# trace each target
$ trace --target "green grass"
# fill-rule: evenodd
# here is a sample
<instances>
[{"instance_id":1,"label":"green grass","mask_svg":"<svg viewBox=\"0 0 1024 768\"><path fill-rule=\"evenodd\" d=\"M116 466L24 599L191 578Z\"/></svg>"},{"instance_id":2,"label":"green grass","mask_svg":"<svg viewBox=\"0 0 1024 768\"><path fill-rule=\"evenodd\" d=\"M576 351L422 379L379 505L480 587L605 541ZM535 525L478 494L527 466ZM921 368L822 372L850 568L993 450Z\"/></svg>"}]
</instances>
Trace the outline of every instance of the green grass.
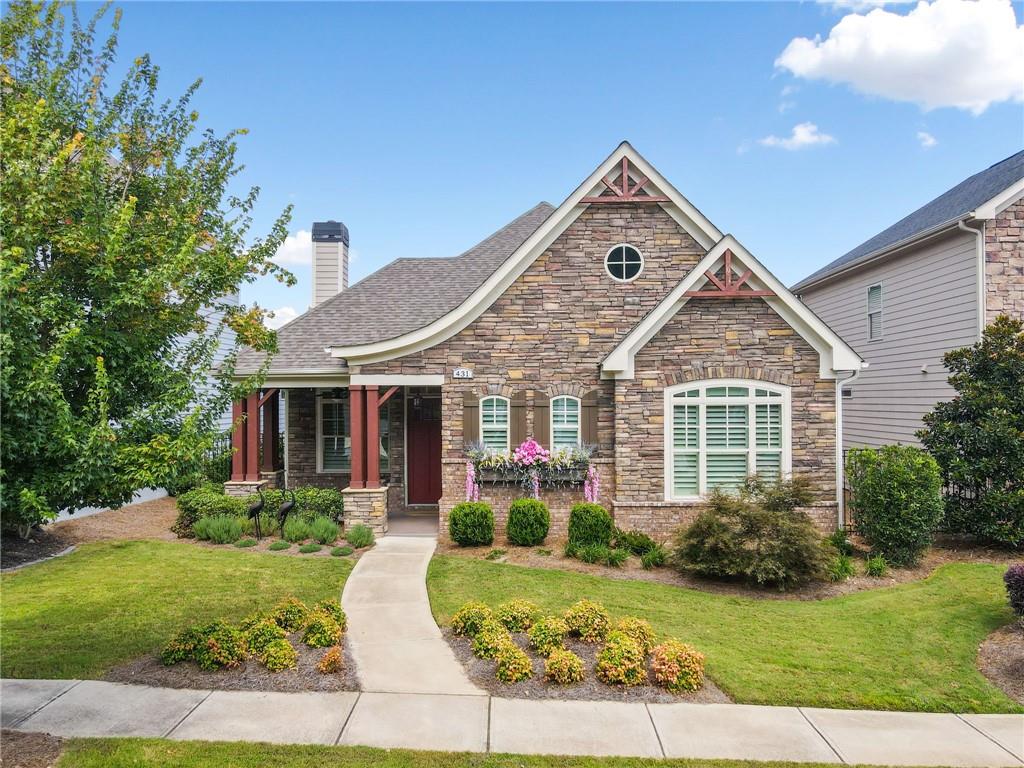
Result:
<instances>
[{"instance_id":1,"label":"green grass","mask_svg":"<svg viewBox=\"0 0 1024 768\"><path fill-rule=\"evenodd\" d=\"M152 739L73 739L65 743L66 750L57 768L201 768L259 768L270 765L280 768L320 768L327 765L337 768L785 768L826 768L822 763L790 763L695 759L582 758L390 750L356 747L293 746L247 743L176 742Z\"/></svg>"},{"instance_id":2,"label":"green grass","mask_svg":"<svg viewBox=\"0 0 1024 768\"><path fill-rule=\"evenodd\" d=\"M733 597L641 581L611 579L547 569L535 569L451 556L432 559L428 575L428 589L435 618L444 626L461 603L479 599L492 606L513 598L527 598L549 611L561 611L583 596L601 602L616 616L633 615L648 619L660 635L678 637L706 653L708 675L739 703L921 711L1014 712L1024 711L975 670L976 650L987 634L1012 620L1001 579L1004 566L956 563L941 567L926 580L819 601L774 600Z\"/></svg>"},{"instance_id":3,"label":"green grass","mask_svg":"<svg viewBox=\"0 0 1024 768\"><path fill-rule=\"evenodd\" d=\"M283 558L228 549L209 549L185 543L140 541L85 544L72 554L1 576L3 599L0 608L0 643L3 649L0 671L3 677L58 678L95 678L118 664L159 649L181 628L219 618L235 622L255 610L271 608L281 598L292 595L310 603L325 598L337 598L352 565L349 561L324 558Z\"/></svg>"}]
</instances>

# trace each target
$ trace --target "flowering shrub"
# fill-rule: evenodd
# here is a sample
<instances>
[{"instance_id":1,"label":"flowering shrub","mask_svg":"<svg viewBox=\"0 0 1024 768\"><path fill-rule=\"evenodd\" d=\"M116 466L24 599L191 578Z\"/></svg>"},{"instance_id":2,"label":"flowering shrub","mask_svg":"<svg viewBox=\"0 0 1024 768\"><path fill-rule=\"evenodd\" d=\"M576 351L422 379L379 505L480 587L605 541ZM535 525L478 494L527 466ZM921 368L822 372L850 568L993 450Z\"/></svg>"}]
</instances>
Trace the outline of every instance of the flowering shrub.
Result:
<instances>
[{"instance_id":1,"label":"flowering shrub","mask_svg":"<svg viewBox=\"0 0 1024 768\"><path fill-rule=\"evenodd\" d=\"M344 666L344 659L341 647L336 645L329 648L322 657L317 666L317 670L322 674L329 674L341 671Z\"/></svg>"},{"instance_id":2,"label":"flowering shrub","mask_svg":"<svg viewBox=\"0 0 1024 768\"><path fill-rule=\"evenodd\" d=\"M495 656L496 663L496 676L498 680L507 683L514 683L524 681L532 675L532 663L528 655L521 649L509 641L500 648Z\"/></svg>"},{"instance_id":3,"label":"flowering shrub","mask_svg":"<svg viewBox=\"0 0 1024 768\"><path fill-rule=\"evenodd\" d=\"M452 617L451 626L454 634L463 636L474 637L483 628L484 624L493 618L491 609L482 602L470 601L459 608Z\"/></svg>"},{"instance_id":4,"label":"flowering shrub","mask_svg":"<svg viewBox=\"0 0 1024 768\"><path fill-rule=\"evenodd\" d=\"M620 631L609 632L606 644L598 654L595 670L598 679L607 684L638 685L647 682L646 656L638 642Z\"/></svg>"},{"instance_id":5,"label":"flowering shrub","mask_svg":"<svg viewBox=\"0 0 1024 768\"><path fill-rule=\"evenodd\" d=\"M609 613L601 604L587 600L580 600L568 609L564 618L570 633L586 642L598 642L604 639L608 632L610 621Z\"/></svg>"},{"instance_id":6,"label":"flowering shrub","mask_svg":"<svg viewBox=\"0 0 1024 768\"><path fill-rule=\"evenodd\" d=\"M645 620L633 617L625 617L619 621L616 626L616 630L635 640L640 646L644 654L650 653L654 643L654 632L649 622Z\"/></svg>"},{"instance_id":7,"label":"flowering shrub","mask_svg":"<svg viewBox=\"0 0 1024 768\"><path fill-rule=\"evenodd\" d=\"M672 692L695 691L702 687L704 676L704 656L690 646L677 640L669 640L654 648L651 667L655 682Z\"/></svg>"},{"instance_id":8,"label":"flowering shrub","mask_svg":"<svg viewBox=\"0 0 1024 768\"><path fill-rule=\"evenodd\" d=\"M539 445L533 438L529 438L513 451L513 461L524 466L530 466L541 463L546 463L550 460L551 452Z\"/></svg>"},{"instance_id":9,"label":"flowering shrub","mask_svg":"<svg viewBox=\"0 0 1024 768\"><path fill-rule=\"evenodd\" d=\"M249 653L257 657L261 656L267 646L272 642L286 637L286 632L270 619L264 619L244 631L244 637Z\"/></svg>"},{"instance_id":10,"label":"flowering shrub","mask_svg":"<svg viewBox=\"0 0 1024 768\"><path fill-rule=\"evenodd\" d=\"M562 648L563 639L568 632L568 627L562 619L556 616L548 616L538 619L528 631L530 644L540 655L549 656L556 650Z\"/></svg>"},{"instance_id":11,"label":"flowering shrub","mask_svg":"<svg viewBox=\"0 0 1024 768\"><path fill-rule=\"evenodd\" d=\"M472 652L479 658L485 659L494 658L503 647L512 644L512 640L506 629L497 620L491 619L484 623L473 639L472 646Z\"/></svg>"},{"instance_id":12,"label":"flowering shrub","mask_svg":"<svg viewBox=\"0 0 1024 768\"><path fill-rule=\"evenodd\" d=\"M496 618L509 632L523 632L529 629L539 615L540 611L539 607L531 601L520 599L515 599L500 605L496 612Z\"/></svg>"},{"instance_id":13,"label":"flowering shrub","mask_svg":"<svg viewBox=\"0 0 1024 768\"><path fill-rule=\"evenodd\" d=\"M561 685L568 685L582 681L584 674L584 668L582 659L571 651L565 649L557 648L549 655L545 662L545 678L554 683Z\"/></svg>"},{"instance_id":14,"label":"flowering shrub","mask_svg":"<svg viewBox=\"0 0 1024 768\"><path fill-rule=\"evenodd\" d=\"M213 622L202 629L202 640L194 647L193 658L200 668L207 671L223 668L231 668L239 666L244 659L246 650L245 641L241 633L229 624L219 620Z\"/></svg>"},{"instance_id":15,"label":"flowering shrub","mask_svg":"<svg viewBox=\"0 0 1024 768\"><path fill-rule=\"evenodd\" d=\"M342 635L342 629L338 624L329 614L322 612L314 612L310 616L303 635L303 642L310 647L315 648L329 647L339 643Z\"/></svg>"},{"instance_id":16,"label":"flowering shrub","mask_svg":"<svg viewBox=\"0 0 1024 768\"><path fill-rule=\"evenodd\" d=\"M338 600L334 599L325 599L316 603L313 608L313 612L320 612L325 613L331 617L339 626L343 630L346 628L347 618Z\"/></svg>"},{"instance_id":17,"label":"flowering shrub","mask_svg":"<svg viewBox=\"0 0 1024 768\"><path fill-rule=\"evenodd\" d=\"M304 627L309 615L309 609L297 598L292 597L281 601L274 610L272 618L279 626L287 632L295 632Z\"/></svg>"},{"instance_id":18,"label":"flowering shrub","mask_svg":"<svg viewBox=\"0 0 1024 768\"><path fill-rule=\"evenodd\" d=\"M261 659L269 671L276 672L297 667L298 656L296 650L287 639L279 639L270 643L265 649Z\"/></svg>"}]
</instances>

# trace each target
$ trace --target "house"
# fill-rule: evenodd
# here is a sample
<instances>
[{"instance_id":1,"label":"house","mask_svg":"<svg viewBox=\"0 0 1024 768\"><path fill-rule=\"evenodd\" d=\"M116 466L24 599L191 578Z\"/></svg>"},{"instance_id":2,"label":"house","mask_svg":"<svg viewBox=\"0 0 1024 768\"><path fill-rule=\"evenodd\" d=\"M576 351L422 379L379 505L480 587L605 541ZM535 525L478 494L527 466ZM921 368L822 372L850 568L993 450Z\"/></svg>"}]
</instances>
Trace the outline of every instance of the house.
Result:
<instances>
[{"instance_id":1,"label":"house","mask_svg":"<svg viewBox=\"0 0 1024 768\"><path fill-rule=\"evenodd\" d=\"M623 142L559 207L540 202L458 257L398 259L351 287L347 285L348 230L336 221L314 227L314 295L311 310L278 330L279 352L268 361L250 350L239 357L239 372L269 364L265 388L234 406L245 425L236 431L233 476L227 492L245 493L262 481L325 485L344 489L346 522L362 521L386 531L388 519L417 510L436 510L443 533L451 506L466 499L467 445L481 442L493 451L514 449L530 435L546 448L587 445L600 478L600 499L623 529L639 528L662 537L695 515L704 496L715 487L734 488L749 474L805 473L812 479L817 500L809 512L824 531L842 521L837 458L840 386L862 368L862 359L733 237L723 233L630 146ZM553 536L564 536L570 507L584 497L578 484L542 488L540 494L551 510ZM483 484L482 499L493 504L500 536L510 501L527 493L515 486ZM285 431L284 457L276 456L274 434ZM275 401L285 397L284 425L277 425ZM259 454L260 432L271 449Z\"/></svg>"},{"instance_id":2,"label":"house","mask_svg":"<svg viewBox=\"0 0 1024 768\"><path fill-rule=\"evenodd\" d=\"M875 446L899 442L916 445L915 432L921 428L923 415L954 394L941 358L950 350L974 344L980 339L983 328L1002 312L1020 319L1024 312L1024 150L972 176L803 280L791 288L810 308L862 355L869 365L847 389L843 412L844 447Z\"/></svg>"}]
</instances>

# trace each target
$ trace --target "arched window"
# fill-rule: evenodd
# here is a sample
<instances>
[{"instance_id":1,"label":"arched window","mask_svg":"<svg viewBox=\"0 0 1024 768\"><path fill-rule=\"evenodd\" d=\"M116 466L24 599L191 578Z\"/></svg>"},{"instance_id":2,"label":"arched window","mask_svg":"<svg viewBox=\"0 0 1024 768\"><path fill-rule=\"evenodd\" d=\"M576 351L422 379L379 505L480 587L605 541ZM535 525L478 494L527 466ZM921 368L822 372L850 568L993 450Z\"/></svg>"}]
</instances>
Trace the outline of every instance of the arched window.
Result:
<instances>
[{"instance_id":1,"label":"arched window","mask_svg":"<svg viewBox=\"0 0 1024 768\"><path fill-rule=\"evenodd\" d=\"M665 459L666 499L696 499L715 489L736 490L748 475L757 474L767 478L776 478L790 471L790 391L788 387L748 380L712 380L666 388L665 393Z\"/></svg>"},{"instance_id":2,"label":"arched window","mask_svg":"<svg viewBox=\"0 0 1024 768\"><path fill-rule=\"evenodd\" d=\"M570 396L557 396L551 400L550 416L551 420L551 440L553 449L580 446L581 440L580 399Z\"/></svg>"},{"instance_id":3,"label":"arched window","mask_svg":"<svg viewBox=\"0 0 1024 768\"><path fill-rule=\"evenodd\" d=\"M480 399L480 417L481 423L480 436L485 447L495 450L502 451L509 450L509 434L510 430L509 409L509 399L499 396L490 396Z\"/></svg>"}]
</instances>

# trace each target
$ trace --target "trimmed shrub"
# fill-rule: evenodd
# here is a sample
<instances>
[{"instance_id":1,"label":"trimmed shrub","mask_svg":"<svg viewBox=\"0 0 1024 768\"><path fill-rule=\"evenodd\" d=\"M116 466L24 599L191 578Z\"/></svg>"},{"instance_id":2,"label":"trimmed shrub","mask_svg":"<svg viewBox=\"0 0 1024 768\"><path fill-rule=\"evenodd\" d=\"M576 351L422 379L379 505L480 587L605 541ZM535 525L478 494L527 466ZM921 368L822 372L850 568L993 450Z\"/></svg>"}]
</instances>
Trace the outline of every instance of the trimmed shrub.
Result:
<instances>
[{"instance_id":1,"label":"trimmed shrub","mask_svg":"<svg viewBox=\"0 0 1024 768\"><path fill-rule=\"evenodd\" d=\"M282 538L288 542L297 543L301 543L310 537L310 526L306 521L298 517L289 517L285 522L282 532Z\"/></svg>"},{"instance_id":2,"label":"trimmed shrub","mask_svg":"<svg viewBox=\"0 0 1024 768\"><path fill-rule=\"evenodd\" d=\"M665 566L668 560L668 552L663 545L657 544L654 548L642 555L640 559L643 569L648 570Z\"/></svg>"},{"instance_id":3,"label":"trimmed shrub","mask_svg":"<svg viewBox=\"0 0 1024 768\"><path fill-rule=\"evenodd\" d=\"M933 533L942 518L943 508L940 471L937 462L924 451L913 446L889 445L877 450L865 448L849 450L847 457L846 469L851 488L850 504L859 532L871 546L872 554L882 554L891 565L912 566L918 562L931 541Z\"/></svg>"},{"instance_id":4,"label":"trimmed shrub","mask_svg":"<svg viewBox=\"0 0 1024 768\"><path fill-rule=\"evenodd\" d=\"M299 518L309 523L318 517L325 517L339 524L343 519L343 496L337 488L324 488L312 486L301 486L293 489L296 503L289 517ZM286 497L285 492L279 489L271 489L264 492L265 510L276 518L277 511ZM245 500L246 507L259 499L255 494ZM287 497L290 501L292 494L292 490L288 490Z\"/></svg>"},{"instance_id":5,"label":"trimmed shrub","mask_svg":"<svg viewBox=\"0 0 1024 768\"><path fill-rule=\"evenodd\" d=\"M610 618L608 612L601 604L584 599L577 602L566 611L564 618L570 634L578 637L585 642L599 642L606 637L610 624Z\"/></svg>"},{"instance_id":6,"label":"trimmed shrub","mask_svg":"<svg viewBox=\"0 0 1024 768\"><path fill-rule=\"evenodd\" d=\"M614 631L609 633L605 645L598 654L595 670L598 679L609 685L638 685L647 682L646 656L638 642L622 632Z\"/></svg>"},{"instance_id":7,"label":"trimmed shrub","mask_svg":"<svg viewBox=\"0 0 1024 768\"><path fill-rule=\"evenodd\" d=\"M346 540L351 546L357 549L365 548L374 544L375 539L373 531L368 525L362 524L354 524L351 528L347 529L345 534Z\"/></svg>"},{"instance_id":8,"label":"trimmed shrub","mask_svg":"<svg viewBox=\"0 0 1024 768\"><path fill-rule=\"evenodd\" d=\"M279 639L268 644L264 650L261 660L268 670L275 672L296 668L298 660L297 651L287 639Z\"/></svg>"},{"instance_id":9,"label":"trimmed shrub","mask_svg":"<svg viewBox=\"0 0 1024 768\"><path fill-rule=\"evenodd\" d=\"M227 515L218 515L199 519L194 525L193 530L196 538L200 540L208 540L216 544L227 544L236 542L241 538L243 531L241 518Z\"/></svg>"},{"instance_id":10,"label":"trimmed shrub","mask_svg":"<svg viewBox=\"0 0 1024 768\"><path fill-rule=\"evenodd\" d=\"M281 639L285 639L286 635L285 631L270 619L264 619L244 630L244 638L249 653L254 656L260 657L270 643Z\"/></svg>"},{"instance_id":11,"label":"trimmed shrub","mask_svg":"<svg viewBox=\"0 0 1024 768\"><path fill-rule=\"evenodd\" d=\"M210 671L221 668L231 668L239 666L245 658L246 652L245 641L241 633L235 628L223 621L215 621L205 627L201 630L203 638L195 647L193 657L201 669Z\"/></svg>"},{"instance_id":12,"label":"trimmed shrub","mask_svg":"<svg viewBox=\"0 0 1024 768\"><path fill-rule=\"evenodd\" d=\"M648 621L634 617L624 617L616 624L616 631L620 632L633 639L640 645L641 649L645 655L650 652L654 645L654 631L651 625Z\"/></svg>"},{"instance_id":13,"label":"trimmed shrub","mask_svg":"<svg viewBox=\"0 0 1024 768\"><path fill-rule=\"evenodd\" d=\"M544 542L550 528L550 514L546 505L538 499L523 498L513 501L509 508L507 524L507 538L511 544L519 546L535 546Z\"/></svg>"},{"instance_id":14,"label":"trimmed shrub","mask_svg":"<svg viewBox=\"0 0 1024 768\"><path fill-rule=\"evenodd\" d=\"M509 601L498 606L495 615L498 621L510 632L524 632L529 629L540 614L540 607L529 600L517 599Z\"/></svg>"},{"instance_id":15,"label":"trimmed shrub","mask_svg":"<svg viewBox=\"0 0 1024 768\"><path fill-rule=\"evenodd\" d=\"M1024 621L1024 563L1020 563L1009 566L1004 576L1004 581L1009 602L1016 615Z\"/></svg>"},{"instance_id":16,"label":"trimmed shrub","mask_svg":"<svg viewBox=\"0 0 1024 768\"><path fill-rule=\"evenodd\" d=\"M496 676L498 680L507 683L515 683L527 680L532 674L532 663L528 655L514 643L510 642L501 647L495 655L496 665Z\"/></svg>"},{"instance_id":17,"label":"trimmed shrub","mask_svg":"<svg viewBox=\"0 0 1024 768\"><path fill-rule=\"evenodd\" d=\"M853 543L850 541L844 528L838 528L825 539L826 543L831 546L841 555L845 555L849 556L853 554L854 550Z\"/></svg>"},{"instance_id":18,"label":"trimmed shrub","mask_svg":"<svg viewBox=\"0 0 1024 768\"><path fill-rule=\"evenodd\" d=\"M479 658L487 659L494 658L500 649L506 645L512 644L511 638L504 626L492 618L484 623L473 637L472 646L472 652Z\"/></svg>"},{"instance_id":19,"label":"trimmed shrub","mask_svg":"<svg viewBox=\"0 0 1024 768\"><path fill-rule=\"evenodd\" d=\"M484 546L493 544L494 534L494 515L490 505L482 502L462 502L454 506L449 515L449 534L452 540L460 546Z\"/></svg>"},{"instance_id":20,"label":"trimmed shrub","mask_svg":"<svg viewBox=\"0 0 1024 768\"><path fill-rule=\"evenodd\" d=\"M325 517L318 517L313 519L309 526L310 536L314 541L324 545L333 544L338 538L340 529L337 523Z\"/></svg>"},{"instance_id":21,"label":"trimmed shrub","mask_svg":"<svg viewBox=\"0 0 1024 768\"><path fill-rule=\"evenodd\" d=\"M691 526L678 530L674 543L674 560L679 568L710 577L741 578L759 584L773 584L783 588L825 577L827 556L820 537L808 516L796 508L788 508L789 504L803 505L810 502L810 495L805 489L806 480L799 478L769 484L752 480L735 496L716 489L708 498L707 505Z\"/></svg>"},{"instance_id":22,"label":"trimmed shrub","mask_svg":"<svg viewBox=\"0 0 1024 768\"><path fill-rule=\"evenodd\" d=\"M309 617L309 610L305 604L296 598L292 597L282 600L273 611L271 617L281 628L288 632L296 632L304 627Z\"/></svg>"},{"instance_id":23,"label":"trimmed shrub","mask_svg":"<svg viewBox=\"0 0 1024 768\"><path fill-rule=\"evenodd\" d=\"M321 545L314 543L308 543L301 545L298 549L298 551L303 554L315 553L321 551L322 547Z\"/></svg>"},{"instance_id":24,"label":"trimmed shrub","mask_svg":"<svg viewBox=\"0 0 1024 768\"><path fill-rule=\"evenodd\" d=\"M179 514L171 530L180 537L194 537L193 527L198 520L208 517L223 515L238 517L244 514L247 508L243 499L225 495L223 492L211 486L204 486L185 492L175 500Z\"/></svg>"},{"instance_id":25,"label":"trimmed shrub","mask_svg":"<svg viewBox=\"0 0 1024 768\"><path fill-rule=\"evenodd\" d=\"M528 631L530 645L542 656L549 656L554 650L562 648L564 638L568 631L568 625L558 616L545 616L536 620Z\"/></svg>"},{"instance_id":26,"label":"trimmed shrub","mask_svg":"<svg viewBox=\"0 0 1024 768\"><path fill-rule=\"evenodd\" d=\"M311 648L324 648L339 644L342 636L342 628L329 613L314 611L310 616L303 634L303 642Z\"/></svg>"},{"instance_id":27,"label":"trimmed shrub","mask_svg":"<svg viewBox=\"0 0 1024 768\"><path fill-rule=\"evenodd\" d=\"M856 575L855 567L852 559L849 555L841 554L837 554L832 559L827 567L828 574L830 581L837 583L842 582Z\"/></svg>"},{"instance_id":28,"label":"trimmed shrub","mask_svg":"<svg viewBox=\"0 0 1024 768\"><path fill-rule=\"evenodd\" d=\"M614 530L613 541L613 547L617 549L623 549L641 558L646 553L651 551L659 545L648 535L638 530L624 531L616 527Z\"/></svg>"},{"instance_id":29,"label":"trimmed shrub","mask_svg":"<svg viewBox=\"0 0 1024 768\"><path fill-rule=\"evenodd\" d=\"M466 603L457 610L452 617L451 627L454 634L463 636L474 637L484 626L488 622L494 620L492 610L482 602L471 601Z\"/></svg>"},{"instance_id":30,"label":"trimmed shrub","mask_svg":"<svg viewBox=\"0 0 1024 768\"><path fill-rule=\"evenodd\" d=\"M578 503L571 508L568 525L568 541L572 544L578 546L595 545L610 546L614 527L611 517L605 508L595 503Z\"/></svg>"},{"instance_id":31,"label":"trimmed shrub","mask_svg":"<svg viewBox=\"0 0 1024 768\"><path fill-rule=\"evenodd\" d=\"M163 649L160 657L162 663L166 666L170 666L193 659L196 647L204 640L203 632L201 627L194 626L183 630L173 637Z\"/></svg>"},{"instance_id":32,"label":"trimmed shrub","mask_svg":"<svg viewBox=\"0 0 1024 768\"><path fill-rule=\"evenodd\" d=\"M560 685L569 685L582 681L584 676L584 667L582 659L573 652L563 648L555 648L545 660L545 678L551 682Z\"/></svg>"},{"instance_id":33,"label":"trimmed shrub","mask_svg":"<svg viewBox=\"0 0 1024 768\"><path fill-rule=\"evenodd\" d=\"M317 670L322 674L331 674L341 671L344 667L344 658L342 650L339 644L331 647L326 651L317 665Z\"/></svg>"},{"instance_id":34,"label":"trimmed shrub","mask_svg":"<svg viewBox=\"0 0 1024 768\"><path fill-rule=\"evenodd\" d=\"M341 605L339 600L325 599L316 603L313 608L313 612L321 612L326 614L332 618L339 626L343 631L347 625L347 617Z\"/></svg>"},{"instance_id":35,"label":"trimmed shrub","mask_svg":"<svg viewBox=\"0 0 1024 768\"><path fill-rule=\"evenodd\" d=\"M654 681L659 685L674 693L699 690L703 686L705 656L690 646L677 640L668 640L653 649L651 668Z\"/></svg>"},{"instance_id":36,"label":"trimmed shrub","mask_svg":"<svg viewBox=\"0 0 1024 768\"><path fill-rule=\"evenodd\" d=\"M876 578L884 577L888 571L888 564L883 556L878 555L867 558L865 565L865 571L868 576Z\"/></svg>"},{"instance_id":37,"label":"trimmed shrub","mask_svg":"<svg viewBox=\"0 0 1024 768\"><path fill-rule=\"evenodd\" d=\"M289 549L292 545L291 542L286 541L282 540L272 542L268 547L268 550L273 551L280 551Z\"/></svg>"},{"instance_id":38,"label":"trimmed shrub","mask_svg":"<svg viewBox=\"0 0 1024 768\"><path fill-rule=\"evenodd\" d=\"M252 547L257 545L258 543L256 539L249 538L245 538L239 540L235 542L234 546L238 548L247 548Z\"/></svg>"},{"instance_id":39,"label":"trimmed shrub","mask_svg":"<svg viewBox=\"0 0 1024 768\"><path fill-rule=\"evenodd\" d=\"M332 548L330 552L331 556L336 557L342 557L350 555L355 551L351 546L338 546Z\"/></svg>"}]
</instances>

